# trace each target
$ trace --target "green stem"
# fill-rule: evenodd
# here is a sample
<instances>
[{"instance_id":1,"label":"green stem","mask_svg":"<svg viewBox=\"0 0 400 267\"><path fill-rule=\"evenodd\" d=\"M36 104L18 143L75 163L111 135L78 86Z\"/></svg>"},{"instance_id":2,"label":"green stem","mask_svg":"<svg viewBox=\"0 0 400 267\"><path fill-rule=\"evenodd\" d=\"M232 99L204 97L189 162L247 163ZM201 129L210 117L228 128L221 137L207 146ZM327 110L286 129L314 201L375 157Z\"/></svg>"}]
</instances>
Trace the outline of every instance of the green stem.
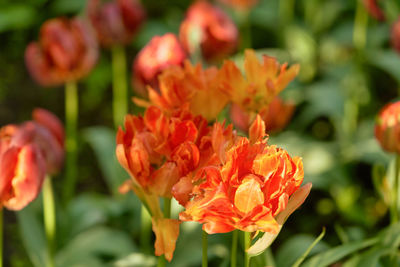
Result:
<instances>
[{"instance_id":1,"label":"green stem","mask_svg":"<svg viewBox=\"0 0 400 267\"><path fill-rule=\"evenodd\" d=\"M142 251L147 254L150 253L151 241L151 218L145 206L142 203L141 210L141 231L140 240Z\"/></svg>"},{"instance_id":2,"label":"green stem","mask_svg":"<svg viewBox=\"0 0 400 267\"><path fill-rule=\"evenodd\" d=\"M276 266L275 260L270 247L268 247L265 252L266 264L268 266Z\"/></svg>"},{"instance_id":3,"label":"green stem","mask_svg":"<svg viewBox=\"0 0 400 267\"><path fill-rule=\"evenodd\" d=\"M251 233L249 232L244 232L244 267L249 267L250 265L250 258L247 252L248 248L249 249L251 242Z\"/></svg>"},{"instance_id":4,"label":"green stem","mask_svg":"<svg viewBox=\"0 0 400 267\"><path fill-rule=\"evenodd\" d=\"M207 253L208 245L208 234L204 231L202 231L202 267L207 267L208 265L208 251Z\"/></svg>"},{"instance_id":5,"label":"green stem","mask_svg":"<svg viewBox=\"0 0 400 267\"><path fill-rule=\"evenodd\" d=\"M236 258L237 252L238 234L238 230L234 230L232 233L232 239L231 256L231 267L236 267L236 262L237 262Z\"/></svg>"},{"instance_id":6,"label":"green stem","mask_svg":"<svg viewBox=\"0 0 400 267\"><path fill-rule=\"evenodd\" d=\"M353 35L353 41L354 45L358 50L362 50L365 48L367 36L368 15L362 2L362 0L357 0L357 4L355 17Z\"/></svg>"},{"instance_id":7,"label":"green stem","mask_svg":"<svg viewBox=\"0 0 400 267\"><path fill-rule=\"evenodd\" d=\"M64 192L64 199L66 203L71 199L74 194L77 177L77 131L78 109L78 96L77 85L75 81L71 81L66 83L65 88L65 109L66 131L66 142L65 146L66 150L66 174Z\"/></svg>"},{"instance_id":8,"label":"green stem","mask_svg":"<svg viewBox=\"0 0 400 267\"><path fill-rule=\"evenodd\" d=\"M3 267L3 210L4 209L0 208L0 267Z\"/></svg>"},{"instance_id":9,"label":"green stem","mask_svg":"<svg viewBox=\"0 0 400 267\"><path fill-rule=\"evenodd\" d=\"M280 23L282 28L288 24L292 21L294 15L295 1L296 0L280 0L279 3L279 9Z\"/></svg>"},{"instance_id":10,"label":"green stem","mask_svg":"<svg viewBox=\"0 0 400 267\"><path fill-rule=\"evenodd\" d=\"M123 120L128 111L128 98L126 66L126 59L124 47L116 45L112 49L112 63L113 85L113 116L115 128L118 128L118 126L123 124Z\"/></svg>"},{"instance_id":11,"label":"green stem","mask_svg":"<svg viewBox=\"0 0 400 267\"><path fill-rule=\"evenodd\" d=\"M250 10L240 10L239 12L238 10L238 15L240 22L240 33L241 37L240 48L241 51L245 51L244 50L252 47L251 25L250 18Z\"/></svg>"},{"instance_id":12,"label":"green stem","mask_svg":"<svg viewBox=\"0 0 400 267\"><path fill-rule=\"evenodd\" d=\"M394 224L398 222L399 221L398 210L398 196L399 192L398 189L399 185L400 165L400 155L396 154L395 159L395 168L393 180L393 191L392 196L393 194L393 199L391 207L391 223Z\"/></svg>"},{"instance_id":13,"label":"green stem","mask_svg":"<svg viewBox=\"0 0 400 267\"><path fill-rule=\"evenodd\" d=\"M47 263L47 267L54 267L54 244L56 228L55 206L53 190L52 185L52 181L50 176L46 176L44 181L43 188L43 204L44 222L47 241L48 256Z\"/></svg>"}]
</instances>

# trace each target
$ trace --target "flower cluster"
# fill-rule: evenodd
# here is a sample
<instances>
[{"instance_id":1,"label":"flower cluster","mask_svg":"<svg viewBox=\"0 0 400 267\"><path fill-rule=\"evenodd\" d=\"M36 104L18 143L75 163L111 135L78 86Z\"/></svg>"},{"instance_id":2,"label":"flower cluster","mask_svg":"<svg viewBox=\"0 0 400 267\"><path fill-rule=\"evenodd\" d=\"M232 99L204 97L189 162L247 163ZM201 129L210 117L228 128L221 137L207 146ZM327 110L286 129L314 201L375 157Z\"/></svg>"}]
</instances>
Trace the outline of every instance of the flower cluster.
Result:
<instances>
[{"instance_id":1,"label":"flower cluster","mask_svg":"<svg viewBox=\"0 0 400 267\"><path fill-rule=\"evenodd\" d=\"M170 66L159 75L158 88L147 87L149 100L134 99L135 103L146 108L144 116L127 115L125 119L125 132L120 128L117 135L117 158L132 178L122 188L134 191L149 209L153 220L153 230L156 235L156 255L164 254L171 261L179 229L179 220L164 218L158 203L158 197L175 198L186 210L180 214L180 221L197 221L204 224L203 229L209 233L218 233L227 232L237 229L250 232L261 231L277 235L283 223L279 216L287 218L300 204L287 210L291 196L298 190L303 180L303 168L301 159L297 157L292 158L285 150L267 144L265 119L270 128L277 130L283 127L293 112L293 106L285 105L277 96L297 74L299 67L295 65L287 69L287 64L280 66L275 59L265 56L261 63L252 50L245 53L245 74L242 74L233 61L226 60L221 68L211 67L203 69L200 64L192 65L189 61L185 61L182 66ZM249 133L249 138L238 136L232 125L216 122L217 116L230 102L246 119L244 131ZM301 194L303 202L308 194L310 187ZM286 115L280 118L281 112Z\"/></svg>"},{"instance_id":2,"label":"flower cluster","mask_svg":"<svg viewBox=\"0 0 400 267\"><path fill-rule=\"evenodd\" d=\"M33 121L29 121L19 125L6 125L0 129L0 205L12 210L20 210L36 198L40 191L42 183L46 174L53 174L59 171L62 166L64 155L64 131L61 122L54 115L47 111L42 109L36 109L33 113Z\"/></svg>"}]
</instances>

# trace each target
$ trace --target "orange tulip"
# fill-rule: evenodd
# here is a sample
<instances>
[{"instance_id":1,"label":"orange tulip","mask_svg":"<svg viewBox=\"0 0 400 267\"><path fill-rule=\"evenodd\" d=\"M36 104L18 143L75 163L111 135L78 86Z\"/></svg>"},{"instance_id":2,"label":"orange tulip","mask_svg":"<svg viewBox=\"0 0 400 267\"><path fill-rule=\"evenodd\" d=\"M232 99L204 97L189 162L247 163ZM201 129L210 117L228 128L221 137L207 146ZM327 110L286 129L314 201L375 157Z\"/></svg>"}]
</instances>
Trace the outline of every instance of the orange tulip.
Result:
<instances>
[{"instance_id":1,"label":"orange tulip","mask_svg":"<svg viewBox=\"0 0 400 267\"><path fill-rule=\"evenodd\" d=\"M228 5L232 6L233 8L240 9L248 9L252 7L258 3L258 0L218 0L221 2Z\"/></svg>"},{"instance_id":2,"label":"orange tulip","mask_svg":"<svg viewBox=\"0 0 400 267\"><path fill-rule=\"evenodd\" d=\"M291 158L285 150L272 146L267 145L264 132L265 126L259 115L250 128L250 140L241 136L232 146L227 147L225 159L218 165L205 167L197 173L197 182L192 191L192 200L185 205L186 210L180 214L180 219L184 221L195 221L203 223L203 229L210 234L227 232L237 229L250 232L259 231L274 233L278 233L281 225L276 221L276 217L285 210L291 195L297 191L302 183L304 174L302 162L299 157Z\"/></svg>"},{"instance_id":3,"label":"orange tulip","mask_svg":"<svg viewBox=\"0 0 400 267\"><path fill-rule=\"evenodd\" d=\"M187 103L191 112L195 115L201 115L210 121L215 120L217 116L226 105L230 99L230 94L220 86L219 81L218 69L215 67L210 67L203 70L200 64L194 66L186 60L183 67L177 66L171 67L165 70L159 77L159 94L156 89L148 88L150 103L141 100L135 99L136 104L143 106L155 105L164 110L170 112L181 107ZM204 103L207 103L207 108L204 108Z\"/></svg>"},{"instance_id":4,"label":"orange tulip","mask_svg":"<svg viewBox=\"0 0 400 267\"><path fill-rule=\"evenodd\" d=\"M289 122L293 114L295 109L295 105L289 102L288 103L284 102L281 98L275 97L269 105L269 106L261 110L259 114L266 124L266 132L268 133L281 131ZM235 126L239 129L245 132L248 130L250 124L251 116L245 112L236 104L232 104L230 111L230 116Z\"/></svg>"},{"instance_id":5,"label":"orange tulip","mask_svg":"<svg viewBox=\"0 0 400 267\"><path fill-rule=\"evenodd\" d=\"M198 48L206 60L216 60L221 59L231 54L236 50L238 42L238 31L236 26L226 13L217 7L205 1L198 1L190 6L186 14L186 16L180 27L180 32L179 37L184 47L188 53L196 53Z\"/></svg>"},{"instance_id":6,"label":"orange tulip","mask_svg":"<svg viewBox=\"0 0 400 267\"><path fill-rule=\"evenodd\" d=\"M378 115L377 120L375 127L375 136L382 148L388 152L400 153L400 101L388 104L382 108Z\"/></svg>"},{"instance_id":7,"label":"orange tulip","mask_svg":"<svg viewBox=\"0 0 400 267\"><path fill-rule=\"evenodd\" d=\"M245 50L245 56L244 63L245 77L241 72L234 62L229 60L225 61L221 69L220 74L222 82L222 86L225 88L225 91L232 92L232 102L236 104L244 111L248 113L257 113L270 104L277 95L295 78L299 71L299 65L294 65L287 69L287 64L280 65L275 58L269 57L264 55L261 63L253 50Z\"/></svg>"},{"instance_id":8,"label":"orange tulip","mask_svg":"<svg viewBox=\"0 0 400 267\"><path fill-rule=\"evenodd\" d=\"M171 188L183 177L188 176L206 162L205 156L210 155L205 152L211 150L210 140L207 136L210 130L204 118L192 116L187 110L187 105L169 115L164 114L158 107L149 106L143 117L130 115L125 116L125 132L120 128L117 134L117 143L116 154L120 163L130 175L131 179L127 186L135 192L148 209L152 217L153 225L153 230L156 235L155 249L158 256L164 254L167 260L171 261L179 231L179 221L170 219L164 218L159 206L158 196L172 198Z\"/></svg>"},{"instance_id":9,"label":"orange tulip","mask_svg":"<svg viewBox=\"0 0 400 267\"><path fill-rule=\"evenodd\" d=\"M36 198L40 191L42 183L44 179L46 171L45 161L39 148L35 143L29 143L20 147L12 144L12 140L19 129L13 125L9 125L0 129L0 208L4 206L8 209L13 210L20 210L23 208Z\"/></svg>"},{"instance_id":10,"label":"orange tulip","mask_svg":"<svg viewBox=\"0 0 400 267\"><path fill-rule=\"evenodd\" d=\"M132 69L133 73L133 81L132 79L133 86L140 94L145 95L145 88L148 84L154 88L158 88L157 76L165 69L171 66L182 65L187 56L183 48L175 35L171 33L168 33L162 36L154 36L151 40L139 53L134 61Z\"/></svg>"},{"instance_id":11,"label":"orange tulip","mask_svg":"<svg viewBox=\"0 0 400 267\"><path fill-rule=\"evenodd\" d=\"M366 8L369 14L374 18L380 21L386 20L385 19L385 15L383 11L379 6L378 1L380 0L363 0L364 5Z\"/></svg>"},{"instance_id":12,"label":"orange tulip","mask_svg":"<svg viewBox=\"0 0 400 267\"><path fill-rule=\"evenodd\" d=\"M142 24L145 18L145 11L138 0L116 0L105 3L101 3L101 0L90 0L88 6L88 14L92 24L96 30L99 41L104 46L109 47L115 45L123 45L127 44L131 41L133 36L138 30Z\"/></svg>"},{"instance_id":13,"label":"orange tulip","mask_svg":"<svg viewBox=\"0 0 400 267\"><path fill-rule=\"evenodd\" d=\"M94 66L98 57L98 50L97 43L90 29L83 20L76 18L71 20L64 18L56 18L48 21L43 24L40 31L40 41L29 44L25 52L25 59L27 67L32 77L40 84L44 86L54 86L62 84L68 81L79 80L88 74Z\"/></svg>"}]
</instances>

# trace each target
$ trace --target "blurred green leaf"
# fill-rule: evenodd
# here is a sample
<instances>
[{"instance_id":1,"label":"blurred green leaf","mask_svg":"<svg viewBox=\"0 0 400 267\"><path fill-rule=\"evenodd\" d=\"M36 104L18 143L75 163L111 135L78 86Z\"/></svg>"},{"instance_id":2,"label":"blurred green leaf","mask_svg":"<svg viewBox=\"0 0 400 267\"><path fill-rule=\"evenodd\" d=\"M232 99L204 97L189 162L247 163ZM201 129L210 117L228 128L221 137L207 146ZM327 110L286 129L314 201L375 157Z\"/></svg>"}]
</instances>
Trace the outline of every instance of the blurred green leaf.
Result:
<instances>
[{"instance_id":1,"label":"blurred green leaf","mask_svg":"<svg viewBox=\"0 0 400 267\"><path fill-rule=\"evenodd\" d=\"M31 205L29 205L21 210L17 212L18 223L19 225L21 237L25 248L29 256L31 261L35 267L41 267L45 266L47 255L47 249L43 227L43 224L39 222L37 218Z\"/></svg>"},{"instance_id":2,"label":"blurred green leaf","mask_svg":"<svg viewBox=\"0 0 400 267\"><path fill-rule=\"evenodd\" d=\"M115 154L116 143L115 142L115 131L105 127L100 127L95 127L87 128L83 130L83 135L85 139L91 146L94 151L100 167L106 180L106 182L111 192L118 195L118 189L121 184L128 178L128 175L119 164L117 161Z\"/></svg>"},{"instance_id":3,"label":"blurred green leaf","mask_svg":"<svg viewBox=\"0 0 400 267\"><path fill-rule=\"evenodd\" d=\"M313 236L304 234L299 234L294 236L289 239L284 243L280 245L276 253L276 258L275 258L277 266L283 266L281 267L290 266L302 255L303 251L304 253L304 248L311 245L315 239ZM314 248L313 247L310 253L311 255L329 249L329 246L323 242L319 242Z\"/></svg>"},{"instance_id":4,"label":"blurred green leaf","mask_svg":"<svg viewBox=\"0 0 400 267\"><path fill-rule=\"evenodd\" d=\"M54 13L59 14L65 15L67 13L74 13L74 14L82 12L85 9L87 1L77 0L57 0L52 2L51 8Z\"/></svg>"},{"instance_id":5,"label":"blurred green leaf","mask_svg":"<svg viewBox=\"0 0 400 267\"><path fill-rule=\"evenodd\" d=\"M395 51L391 50L376 50L370 49L366 51L366 53L367 59L370 64L383 70L390 74L393 78L397 80L398 83L400 83L400 57Z\"/></svg>"},{"instance_id":6,"label":"blurred green leaf","mask_svg":"<svg viewBox=\"0 0 400 267\"><path fill-rule=\"evenodd\" d=\"M376 244L379 238L373 238L366 240L342 245L328 250L312 257L303 264L303 267L322 267L330 265L347 256L360 250L370 246Z\"/></svg>"},{"instance_id":7,"label":"blurred green leaf","mask_svg":"<svg viewBox=\"0 0 400 267\"><path fill-rule=\"evenodd\" d=\"M121 259L119 259L111 266L118 267L152 267L156 265L157 261L156 257L155 256L151 256L140 253L133 253Z\"/></svg>"},{"instance_id":8,"label":"blurred green leaf","mask_svg":"<svg viewBox=\"0 0 400 267\"><path fill-rule=\"evenodd\" d=\"M62 248L57 254L56 259L56 265L59 267L85 266L81 264L88 261L93 261L94 258L102 259L103 257L107 261L115 260L115 259L120 258L129 254L136 250L136 249L130 239L125 233L105 227L94 227L78 235L69 242L66 247Z\"/></svg>"},{"instance_id":9,"label":"blurred green leaf","mask_svg":"<svg viewBox=\"0 0 400 267\"><path fill-rule=\"evenodd\" d=\"M34 8L28 5L15 4L7 7L2 7L0 10L0 32L22 29L25 28L30 27L35 20L36 16L36 13Z\"/></svg>"},{"instance_id":10,"label":"blurred green leaf","mask_svg":"<svg viewBox=\"0 0 400 267\"><path fill-rule=\"evenodd\" d=\"M312 250L319 242L325 235L326 230L325 227L324 227L321 233L311 244L301 256L301 257L297 259L295 263L294 262L293 267L299 267L300 265L310 253Z\"/></svg>"}]
</instances>

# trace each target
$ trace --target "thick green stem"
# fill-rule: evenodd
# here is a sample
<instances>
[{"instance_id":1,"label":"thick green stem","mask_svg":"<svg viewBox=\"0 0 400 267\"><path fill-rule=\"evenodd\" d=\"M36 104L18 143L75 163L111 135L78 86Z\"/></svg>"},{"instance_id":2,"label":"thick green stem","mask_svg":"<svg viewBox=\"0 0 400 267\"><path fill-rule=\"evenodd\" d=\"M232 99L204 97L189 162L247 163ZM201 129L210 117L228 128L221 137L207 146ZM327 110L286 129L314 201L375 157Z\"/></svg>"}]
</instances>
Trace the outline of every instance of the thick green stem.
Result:
<instances>
[{"instance_id":1,"label":"thick green stem","mask_svg":"<svg viewBox=\"0 0 400 267\"><path fill-rule=\"evenodd\" d=\"M391 224L395 224L399 221L398 208L399 189L398 191L399 184L400 166L400 155L396 154L395 163L395 168L393 180L393 184L392 197L393 195L391 206Z\"/></svg>"},{"instance_id":2,"label":"thick green stem","mask_svg":"<svg viewBox=\"0 0 400 267\"><path fill-rule=\"evenodd\" d=\"M152 232L151 225L151 217L148 212L145 206L143 205L142 204L141 211L141 228L140 243L142 251L142 252L147 254L150 253L151 243L151 230Z\"/></svg>"},{"instance_id":3,"label":"thick green stem","mask_svg":"<svg viewBox=\"0 0 400 267\"><path fill-rule=\"evenodd\" d=\"M202 267L207 267L208 265L208 251L207 253L208 245L208 234L204 231L202 231Z\"/></svg>"},{"instance_id":4,"label":"thick green stem","mask_svg":"<svg viewBox=\"0 0 400 267\"><path fill-rule=\"evenodd\" d=\"M114 125L116 129L120 125L122 125L124 118L128 111L128 92L127 88L126 59L124 47L116 45L112 49L112 63L113 85L113 113Z\"/></svg>"},{"instance_id":5,"label":"thick green stem","mask_svg":"<svg viewBox=\"0 0 400 267\"><path fill-rule=\"evenodd\" d=\"M362 0L358 0L357 3L355 18L354 24L353 37L353 41L354 45L358 50L362 50L365 48L367 36L368 15L362 2Z\"/></svg>"},{"instance_id":6,"label":"thick green stem","mask_svg":"<svg viewBox=\"0 0 400 267\"><path fill-rule=\"evenodd\" d=\"M238 15L240 22L240 34L241 38L240 43L240 50L242 51L244 50L252 47L251 25L250 18L250 11L248 10L240 10L239 12L238 10Z\"/></svg>"},{"instance_id":7,"label":"thick green stem","mask_svg":"<svg viewBox=\"0 0 400 267\"><path fill-rule=\"evenodd\" d=\"M251 233L249 232L244 232L244 267L249 267L250 265L250 258L247 252L251 244Z\"/></svg>"},{"instance_id":8,"label":"thick green stem","mask_svg":"<svg viewBox=\"0 0 400 267\"><path fill-rule=\"evenodd\" d=\"M55 246L54 242L55 238L56 227L55 204L53 191L51 177L46 175L43 186L43 207L44 221L47 243L48 256L47 263L47 267L54 267L54 250Z\"/></svg>"},{"instance_id":9,"label":"thick green stem","mask_svg":"<svg viewBox=\"0 0 400 267\"><path fill-rule=\"evenodd\" d=\"M280 0L279 3L279 9L280 23L282 28L291 22L294 16L295 2L295 0Z\"/></svg>"},{"instance_id":10,"label":"thick green stem","mask_svg":"<svg viewBox=\"0 0 400 267\"><path fill-rule=\"evenodd\" d=\"M3 267L3 210L4 209L0 208L0 267Z\"/></svg>"},{"instance_id":11,"label":"thick green stem","mask_svg":"<svg viewBox=\"0 0 400 267\"><path fill-rule=\"evenodd\" d=\"M237 257L237 252L238 234L238 230L234 230L232 233L232 239L231 256L231 267L236 267L237 260L236 255Z\"/></svg>"},{"instance_id":12,"label":"thick green stem","mask_svg":"<svg viewBox=\"0 0 400 267\"><path fill-rule=\"evenodd\" d=\"M64 199L66 203L71 199L74 194L77 177L77 131L78 109L78 96L77 85L75 81L71 81L66 83L65 88L65 109L66 131L66 138L65 147L66 151L65 176Z\"/></svg>"}]
</instances>

